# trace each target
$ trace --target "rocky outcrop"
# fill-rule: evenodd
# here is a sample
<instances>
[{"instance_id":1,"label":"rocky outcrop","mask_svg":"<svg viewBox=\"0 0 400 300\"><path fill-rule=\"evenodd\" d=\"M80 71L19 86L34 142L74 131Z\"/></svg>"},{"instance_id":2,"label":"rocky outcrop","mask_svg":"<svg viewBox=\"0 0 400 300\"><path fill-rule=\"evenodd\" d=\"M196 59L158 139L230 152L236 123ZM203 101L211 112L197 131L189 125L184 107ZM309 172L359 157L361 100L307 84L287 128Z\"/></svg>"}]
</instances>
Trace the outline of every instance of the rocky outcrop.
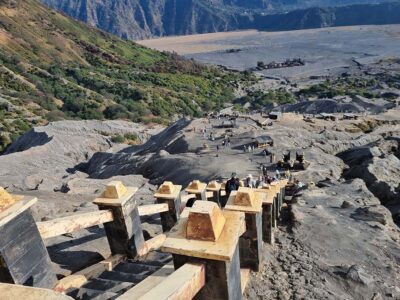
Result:
<instances>
[{"instance_id":1,"label":"rocky outcrop","mask_svg":"<svg viewBox=\"0 0 400 300\"><path fill-rule=\"evenodd\" d=\"M338 154L338 157L342 158L348 167L343 174L346 178L360 178L364 180L370 191L385 205L392 211L394 219L398 222L400 221L400 157L399 153L400 145L398 139L387 138L386 140L382 140L362 147L354 148Z\"/></svg>"},{"instance_id":2,"label":"rocky outcrop","mask_svg":"<svg viewBox=\"0 0 400 300\"><path fill-rule=\"evenodd\" d=\"M337 154L350 167L344 172L344 176L348 178L360 178L364 180L369 188L374 194L378 198L384 203L395 202L400 201L400 195L399 191L400 187L400 160L392 152L398 153L397 152L399 148L399 142L387 140L371 144L364 147L356 148Z\"/></svg>"},{"instance_id":3,"label":"rocky outcrop","mask_svg":"<svg viewBox=\"0 0 400 300\"><path fill-rule=\"evenodd\" d=\"M52 191L56 190L62 191L66 182L71 179L85 177L77 171L84 168L87 161L97 152L105 152L111 149L118 150L122 146L115 146L111 139L115 135L122 135L128 133L135 133L143 142L147 139L149 134L143 125L122 121L60 121L44 126L34 128L19 138L7 151L4 155L0 156L0 181L2 186L6 187L11 191L42 190Z\"/></svg>"}]
</instances>

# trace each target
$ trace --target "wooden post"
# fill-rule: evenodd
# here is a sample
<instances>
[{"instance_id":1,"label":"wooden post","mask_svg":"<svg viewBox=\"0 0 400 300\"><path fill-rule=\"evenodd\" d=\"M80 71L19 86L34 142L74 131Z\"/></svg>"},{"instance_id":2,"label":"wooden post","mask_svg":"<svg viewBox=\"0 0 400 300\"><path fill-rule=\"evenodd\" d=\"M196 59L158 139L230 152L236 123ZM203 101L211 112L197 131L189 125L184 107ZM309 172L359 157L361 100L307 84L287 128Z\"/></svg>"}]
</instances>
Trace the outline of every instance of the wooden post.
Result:
<instances>
[{"instance_id":1,"label":"wooden post","mask_svg":"<svg viewBox=\"0 0 400 300\"><path fill-rule=\"evenodd\" d=\"M137 204L133 197L137 190L135 187L125 187L121 182L113 181L108 184L101 198L95 199L94 203L98 206L100 210L112 210L114 219L113 221L105 224L104 225L111 251L113 255L118 254L126 255L130 258L134 258L142 254L145 248L145 243L142 230L140 217Z\"/></svg>"},{"instance_id":2,"label":"wooden post","mask_svg":"<svg viewBox=\"0 0 400 300\"><path fill-rule=\"evenodd\" d=\"M155 194L156 202L159 203L164 203L168 204L169 210L160 214L161 218L162 227L164 232L170 231L172 227L176 224L179 219L180 215L181 201L181 193L182 185L173 185L172 182L164 182L159 188Z\"/></svg>"},{"instance_id":3,"label":"wooden post","mask_svg":"<svg viewBox=\"0 0 400 300\"><path fill-rule=\"evenodd\" d=\"M46 288L52 288L58 280L52 268L51 262L46 248L42 240L38 229L31 213L30 207L36 203L37 199L32 197L14 196L9 194L2 188L0 188L0 282Z\"/></svg>"},{"instance_id":4,"label":"wooden post","mask_svg":"<svg viewBox=\"0 0 400 300\"><path fill-rule=\"evenodd\" d=\"M206 184L201 182L198 180L193 180L188 186L185 190L186 192L190 194L194 194L196 197L195 199L191 199L187 202L187 206L190 207L192 207L195 201L199 200L203 201L207 201L206 192Z\"/></svg>"},{"instance_id":5,"label":"wooden post","mask_svg":"<svg viewBox=\"0 0 400 300\"><path fill-rule=\"evenodd\" d=\"M215 181L211 181L207 186L206 189L207 191L211 191L213 194L213 198L210 200L216 203L221 207L221 184Z\"/></svg>"},{"instance_id":6,"label":"wooden post","mask_svg":"<svg viewBox=\"0 0 400 300\"><path fill-rule=\"evenodd\" d=\"M239 236L243 234L245 230L245 218L243 213L231 211L221 211L217 204L209 201L196 201L191 209L187 208L184 210L178 223L169 234L161 249L162 251L172 253L175 269L177 269L189 263L201 264L205 266L205 285L199 292L194 299L213 299L217 300L228 299L242 299L241 275L238 244Z\"/></svg>"},{"instance_id":7,"label":"wooden post","mask_svg":"<svg viewBox=\"0 0 400 300\"><path fill-rule=\"evenodd\" d=\"M250 188L241 188L237 191L232 191L228 201L225 207L226 210L245 212L246 232L240 237L239 242L240 264L241 268L249 268L254 271L258 272L262 262L262 207L263 199L266 198L265 193L259 193Z\"/></svg>"}]
</instances>

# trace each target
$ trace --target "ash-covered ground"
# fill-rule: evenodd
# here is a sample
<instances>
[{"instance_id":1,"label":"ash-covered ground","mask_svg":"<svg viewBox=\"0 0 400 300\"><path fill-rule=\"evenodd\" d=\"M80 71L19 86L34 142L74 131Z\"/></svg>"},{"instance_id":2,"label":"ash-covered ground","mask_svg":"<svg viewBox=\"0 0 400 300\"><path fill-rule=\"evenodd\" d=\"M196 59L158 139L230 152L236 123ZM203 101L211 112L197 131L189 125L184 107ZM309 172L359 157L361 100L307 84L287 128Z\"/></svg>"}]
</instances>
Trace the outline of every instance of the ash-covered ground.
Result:
<instances>
[{"instance_id":1,"label":"ash-covered ground","mask_svg":"<svg viewBox=\"0 0 400 300\"><path fill-rule=\"evenodd\" d=\"M9 191L39 196L39 203L34 209L37 221L97 209L91 202L102 190L107 182L114 179L121 180L127 185L140 187L136 200L141 204L154 202L153 194L158 184L166 180L185 185L193 179L205 181L227 178L234 171L241 177L251 174L257 177L261 172L260 166L264 163L273 176L277 168L260 149L245 153L243 146L252 143L255 137L269 135L275 144L267 149L279 159L284 151L303 151L310 164L309 169L292 174L306 186L293 199L289 199L275 236L277 241L274 246L265 245L264 255L265 264L261 273L253 273L245 296L250 299L400 299L400 231L395 222L400 222L400 110L394 109L378 115L360 116L358 120L327 121L316 119L304 121L303 116L291 113L284 114L282 119L264 128L259 125L266 118L254 114L237 119L236 127L229 129L219 128L224 119L182 119L160 132L158 128L150 130L140 125L123 122L59 122L34 129L21 138L5 155L0 156L0 181ZM109 250L102 228L94 228L46 241L48 248L60 274L69 274L108 255ZM110 136L116 132L134 132L143 138L143 145L117 145L112 143ZM156 235L160 230L157 219L143 219L147 237ZM225 148L222 144L226 134L231 144ZM213 140L208 136L212 132Z\"/></svg>"},{"instance_id":2,"label":"ash-covered ground","mask_svg":"<svg viewBox=\"0 0 400 300\"><path fill-rule=\"evenodd\" d=\"M244 70L256 67L259 60L266 63L275 62L282 62L287 59L300 58L307 62L304 66L266 70L259 73L271 77L284 78L294 81L314 76L334 76L360 64L369 64L390 57L400 56L400 25L385 25L383 26L354 26L316 29L276 32L260 32L252 30L246 31L171 37L142 41L138 43L160 50L174 51L185 56L207 64L221 65L235 70Z\"/></svg>"}]
</instances>

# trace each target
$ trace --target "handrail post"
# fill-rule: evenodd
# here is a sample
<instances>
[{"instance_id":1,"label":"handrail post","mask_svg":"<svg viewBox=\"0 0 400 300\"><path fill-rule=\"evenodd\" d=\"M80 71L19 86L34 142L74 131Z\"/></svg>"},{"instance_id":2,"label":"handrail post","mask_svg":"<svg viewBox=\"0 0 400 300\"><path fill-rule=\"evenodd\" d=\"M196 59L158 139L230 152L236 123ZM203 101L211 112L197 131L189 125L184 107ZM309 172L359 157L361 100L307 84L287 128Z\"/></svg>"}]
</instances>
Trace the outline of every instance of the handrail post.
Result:
<instances>
[{"instance_id":1,"label":"handrail post","mask_svg":"<svg viewBox=\"0 0 400 300\"><path fill-rule=\"evenodd\" d=\"M254 271L258 272L262 263L262 205L263 199L267 196L263 193L254 191L253 189L249 188L240 187L238 191L232 191L225 207L226 210L243 212L245 214L246 230L244 234L240 236L239 242L240 262L241 268L249 268Z\"/></svg>"},{"instance_id":2,"label":"handrail post","mask_svg":"<svg viewBox=\"0 0 400 300\"><path fill-rule=\"evenodd\" d=\"M114 218L114 221L104 224L104 226L112 254L113 255L120 254L128 256L130 258L134 258L141 255L145 248L145 244L137 202L132 198L138 189L134 187L125 187L121 182L113 181L106 186L106 189L100 198L95 199L94 202L98 206L100 210L112 210Z\"/></svg>"},{"instance_id":3,"label":"handrail post","mask_svg":"<svg viewBox=\"0 0 400 300\"><path fill-rule=\"evenodd\" d=\"M213 299L217 300L228 299L242 299L242 290L241 275L239 255L239 237L245 230L245 218L243 212L222 211L217 204L210 201L196 201L192 208L187 208L182 212L181 219L169 234L161 249L164 252L172 253L175 269L178 269L187 263L202 264L205 266L205 285L196 296L196 299Z\"/></svg>"},{"instance_id":4,"label":"handrail post","mask_svg":"<svg viewBox=\"0 0 400 300\"><path fill-rule=\"evenodd\" d=\"M37 199L33 197L11 195L2 188L0 188L0 282L45 288L52 288L57 281L56 275L52 268L51 261L38 229L31 213L30 207L36 203Z\"/></svg>"},{"instance_id":5,"label":"handrail post","mask_svg":"<svg viewBox=\"0 0 400 300\"><path fill-rule=\"evenodd\" d=\"M169 211L161 213L160 214L163 232L167 232L171 230L172 227L176 224L179 219L180 215L181 203L181 192L182 186L178 185L175 185L171 182L164 182L159 188L157 192L154 194L157 203L168 203Z\"/></svg>"},{"instance_id":6,"label":"handrail post","mask_svg":"<svg viewBox=\"0 0 400 300\"><path fill-rule=\"evenodd\" d=\"M221 184L215 181L210 181L206 188L207 191L211 191L213 194L211 201L217 203L221 208Z\"/></svg>"},{"instance_id":7,"label":"handrail post","mask_svg":"<svg viewBox=\"0 0 400 300\"><path fill-rule=\"evenodd\" d=\"M188 186L188 187L184 190L190 194L194 194L196 198L195 199L191 199L187 202L187 206L189 207L193 206L193 203L198 200L205 201L207 201L206 192L206 184L201 182L198 180L193 180Z\"/></svg>"}]
</instances>

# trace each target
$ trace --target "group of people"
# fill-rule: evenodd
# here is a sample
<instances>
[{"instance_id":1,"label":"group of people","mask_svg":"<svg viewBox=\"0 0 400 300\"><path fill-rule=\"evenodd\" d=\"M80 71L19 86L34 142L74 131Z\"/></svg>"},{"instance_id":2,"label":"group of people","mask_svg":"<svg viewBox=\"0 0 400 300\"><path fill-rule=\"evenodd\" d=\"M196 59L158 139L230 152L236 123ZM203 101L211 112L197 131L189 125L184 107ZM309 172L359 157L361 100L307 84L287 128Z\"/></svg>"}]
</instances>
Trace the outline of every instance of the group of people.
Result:
<instances>
[{"instance_id":1,"label":"group of people","mask_svg":"<svg viewBox=\"0 0 400 300\"><path fill-rule=\"evenodd\" d=\"M289 170L285 171L284 175L282 175L278 169L273 177L269 175L265 166L262 166L263 175L260 175L258 179L256 179L249 173L243 182L244 187L255 188L261 188L263 184L268 183L266 184L270 184L273 182L278 181L284 177L290 181L292 176ZM225 190L228 197L232 191L238 190L241 185L241 183L235 172L233 172L230 179L226 182Z\"/></svg>"},{"instance_id":2,"label":"group of people","mask_svg":"<svg viewBox=\"0 0 400 300\"><path fill-rule=\"evenodd\" d=\"M228 138L224 138L222 144L222 145L224 148L229 147L230 147L231 143L229 136Z\"/></svg>"},{"instance_id":3,"label":"group of people","mask_svg":"<svg viewBox=\"0 0 400 300\"><path fill-rule=\"evenodd\" d=\"M211 130L208 134L208 131L206 127L205 128L201 130L204 139L210 139L208 140L213 141L215 140L215 136L213 132Z\"/></svg>"},{"instance_id":4,"label":"group of people","mask_svg":"<svg viewBox=\"0 0 400 300\"><path fill-rule=\"evenodd\" d=\"M243 145L243 149L245 153L247 152L252 153L253 153L255 149L254 145L251 144L247 146L245 145Z\"/></svg>"}]
</instances>

